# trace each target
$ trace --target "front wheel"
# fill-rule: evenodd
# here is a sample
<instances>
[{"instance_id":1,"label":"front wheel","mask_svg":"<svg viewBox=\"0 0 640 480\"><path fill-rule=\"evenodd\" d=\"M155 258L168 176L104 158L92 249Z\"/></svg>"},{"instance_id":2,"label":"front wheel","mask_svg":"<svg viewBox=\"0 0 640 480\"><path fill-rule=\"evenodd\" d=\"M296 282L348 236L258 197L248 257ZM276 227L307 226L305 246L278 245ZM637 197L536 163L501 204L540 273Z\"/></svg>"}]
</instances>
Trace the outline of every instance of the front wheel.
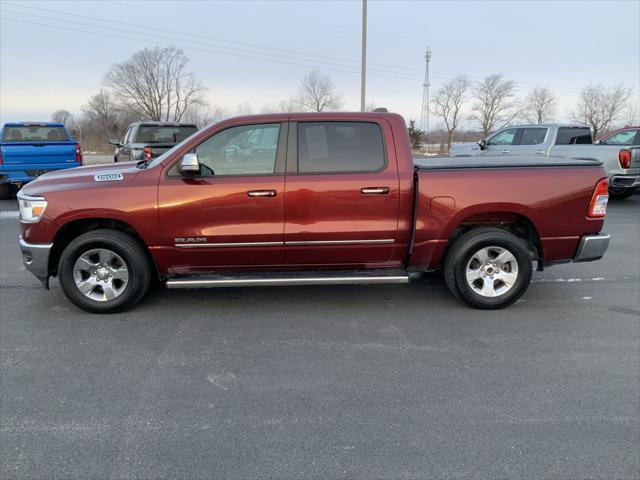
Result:
<instances>
[{"instance_id":1,"label":"front wheel","mask_svg":"<svg viewBox=\"0 0 640 480\"><path fill-rule=\"evenodd\" d=\"M455 296L476 309L499 309L510 305L523 295L530 283L533 269L532 262L527 247L521 239L507 231L495 228L478 228L468 232L456 240L446 257L444 269L446 283Z\"/></svg>"},{"instance_id":2,"label":"front wheel","mask_svg":"<svg viewBox=\"0 0 640 480\"><path fill-rule=\"evenodd\" d=\"M108 313L124 311L132 307L141 300L149 288L152 276L152 269L146 251L134 238L122 232L108 229L100 229L83 234L70 242L61 255L58 268L59 280L63 291L69 300L80 308L93 313Z\"/></svg>"}]
</instances>

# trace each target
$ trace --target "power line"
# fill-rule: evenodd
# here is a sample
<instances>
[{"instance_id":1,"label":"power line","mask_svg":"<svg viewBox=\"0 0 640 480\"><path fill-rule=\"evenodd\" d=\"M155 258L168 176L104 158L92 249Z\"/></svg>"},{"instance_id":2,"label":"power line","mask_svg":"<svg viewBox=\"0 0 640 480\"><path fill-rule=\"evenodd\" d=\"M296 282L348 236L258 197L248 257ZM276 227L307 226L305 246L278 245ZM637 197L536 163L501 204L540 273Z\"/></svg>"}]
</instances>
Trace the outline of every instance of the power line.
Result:
<instances>
[{"instance_id":1,"label":"power line","mask_svg":"<svg viewBox=\"0 0 640 480\"><path fill-rule=\"evenodd\" d=\"M308 62L312 61L316 64L324 64L344 69L357 68L357 60L348 59L288 49L284 49L243 42L229 40L193 33L186 33L162 28L154 27L154 32L161 31L177 35L208 39L218 42L249 46L279 52L285 52L297 55L316 57L354 64L355 65L342 65L322 60L299 58L288 55L270 54L254 50L230 47L222 45L218 45L179 38L174 38L165 36L161 38L171 40L229 49L240 52L255 55L272 56L292 60ZM120 31L130 34L144 35L136 32L112 26L112 20L97 17L75 14L39 7L34 7L6 2L1 4L20 8L52 13L59 15L74 17L109 23L108 27L80 22L72 22L77 25ZM422 72L421 69L371 62L367 62L370 70L377 72L377 76L384 76L407 80L413 79L420 80L420 76L409 72ZM8 10L4 8L4 12L53 20L71 22L67 19L59 19L27 13ZM455 77L459 74L445 72L433 72L435 78L446 79ZM555 90L580 91L577 87L552 86ZM144 25L124 22L117 22L119 24L144 29L148 27ZM524 86L536 87L536 84L519 83ZM468 76L471 78L480 79L484 78L477 76ZM153 35L154 39L161 36ZM219 52L218 53L230 55L231 54Z\"/></svg>"}]
</instances>

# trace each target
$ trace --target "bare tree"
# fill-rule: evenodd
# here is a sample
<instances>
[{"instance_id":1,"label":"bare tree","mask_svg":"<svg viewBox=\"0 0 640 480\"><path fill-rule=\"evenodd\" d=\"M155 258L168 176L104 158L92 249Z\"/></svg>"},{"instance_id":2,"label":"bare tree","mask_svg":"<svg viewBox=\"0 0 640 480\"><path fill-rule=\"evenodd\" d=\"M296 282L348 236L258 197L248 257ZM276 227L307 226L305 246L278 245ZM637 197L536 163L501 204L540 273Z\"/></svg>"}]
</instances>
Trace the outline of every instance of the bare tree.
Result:
<instances>
[{"instance_id":1,"label":"bare tree","mask_svg":"<svg viewBox=\"0 0 640 480\"><path fill-rule=\"evenodd\" d=\"M157 121L180 121L190 107L206 104L203 97L206 89L202 83L196 80L194 74L186 70L189 59L184 55L182 50L175 47L153 48L146 48L135 53L130 59L112 66L104 77L104 84L112 89L118 102L126 109L146 119Z\"/></svg>"},{"instance_id":2,"label":"bare tree","mask_svg":"<svg viewBox=\"0 0 640 480\"><path fill-rule=\"evenodd\" d=\"M268 103L263 105L260 111L262 113L288 113L300 111L301 109L296 98L290 98L285 100L281 100L277 103Z\"/></svg>"},{"instance_id":3,"label":"bare tree","mask_svg":"<svg viewBox=\"0 0 640 480\"><path fill-rule=\"evenodd\" d=\"M526 96L524 111L526 120L530 122L536 122L539 124L553 119L555 115L556 105L556 98L548 87L536 87Z\"/></svg>"},{"instance_id":4,"label":"bare tree","mask_svg":"<svg viewBox=\"0 0 640 480\"><path fill-rule=\"evenodd\" d=\"M461 117L461 110L462 106L468 99L467 92L471 84L470 80L464 75L459 75L443 85L437 90L432 100L432 112L443 120L447 133L447 144L448 150L450 150L454 134L459 124Z\"/></svg>"},{"instance_id":5,"label":"bare tree","mask_svg":"<svg viewBox=\"0 0 640 480\"><path fill-rule=\"evenodd\" d=\"M297 100L301 108L305 110L318 112L325 111L337 110L341 108L343 104L341 96L336 93L334 84L330 77L321 73L316 70L312 70L303 78L298 88L298 93Z\"/></svg>"},{"instance_id":6,"label":"bare tree","mask_svg":"<svg viewBox=\"0 0 640 480\"><path fill-rule=\"evenodd\" d=\"M473 111L472 118L479 122L485 137L496 128L504 125L512 121L518 113L517 108L517 104L514 100L516 85L514 81L504 79L502 74L492 74L477 83L474 89L474 96L477 101L473 106Z\"/></svg>"},{"instance_id":7,"label":"bare tree","mask_svg":"<svg viewBox=\"0 0 640 480\"><path fill-rule=\"evenodd\" d=\"M579 120L583 121L591 127L594 139L596 139L610 128L612 124L623 112L624 108L631 97L633 93L632 89L622 84L610 87L606 87L601 84L596 85L592 84L583 89L580 95L576 111L574 113L574 117Z\"/></svg>"},{"instance_id":8,"label":"bare tree","mask_svg":"<svg viewBox=\"0 0 640 480\"><path fill-rule=\"evenodd\" d=\"M60 109L53 112L50 119L54 122L59 122L65 124L65 126L69 126L74 122L74 117L72 113L64 109Z\"/></svg>"}]
</instances>

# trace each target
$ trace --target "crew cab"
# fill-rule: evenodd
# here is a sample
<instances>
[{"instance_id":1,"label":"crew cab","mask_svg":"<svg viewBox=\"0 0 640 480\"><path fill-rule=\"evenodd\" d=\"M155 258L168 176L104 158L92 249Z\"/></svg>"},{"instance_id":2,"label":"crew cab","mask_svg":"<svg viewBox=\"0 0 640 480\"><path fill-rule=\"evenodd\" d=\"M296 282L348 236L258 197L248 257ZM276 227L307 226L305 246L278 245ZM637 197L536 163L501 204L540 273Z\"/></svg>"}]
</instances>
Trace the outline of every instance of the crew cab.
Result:
<instances>
[{"instance_id":1,"label":"crew cab","mask_svg":"<svg viewBox=\"0 0 640 480\"><path fill-rule=\"evenodd\" d=\"M600 260L608 246L609 235L601 233L608 199L606 173L601 163L593 160L567 160L533 156L506 161L501 157L469 158L453 164L448 157L414 163L406 125L401 116L390 113L308 113L259 115L234 118L207 127L153 160L87 167L44 175L20 191L21 247L25 266L48 287L49 277L57 276L63 291L74 304L90 312L111 312L129 309L143 297L154 279L172 288L278 285L405 283L421 272L443 269L447 285L458 298L475 308L494 309L513 304L528 288L535 262L538 269L560 262Z\"/></svg>"},{"instance_id":2,"label":"crew cab","mask_svg":"<svg viewBox=\"0 0 640 480\"><path fill-rule=\"evenodd\" d=\"M489 155L529 155L550 156L566 158L595 158L603 163L610 179L610 194L612 198L621 199L629 197L640 184L640 159L632 157L627 147L633 145L640 146L640 127L629 126L614 132L593 145L590 128L585 125L551 124L534 124L505 127L488 138L472 144L455 144L450 152L450 157L461 157Z\"/></svg>"},{"instance_id":3,"label":"crew cab","mask_svg":"<svg viewBox=\"0 0 640 480\"><path fill-rule=\"evenodd\" d=\"M182 123L156 122L136 122L129 125L122 140L112 139L108 143L115 145L114 162L124 161L147 160L157 157L197 131L196 124Z\"/></svg>"},{"instance_id":4,"label":"crew cab","mask_svg":"<svg viewBox=\"0 0 640 480\"><path fill-rule=\"evenodd\" d=\"M12 188L17 189L43 173L51 171L76 167L82 165L82 153L80 145L75 141L62 123L52 122L16 122L4 124L0 133L0 198L4 199L10 197Z\"/></svg>"}]
</instances>

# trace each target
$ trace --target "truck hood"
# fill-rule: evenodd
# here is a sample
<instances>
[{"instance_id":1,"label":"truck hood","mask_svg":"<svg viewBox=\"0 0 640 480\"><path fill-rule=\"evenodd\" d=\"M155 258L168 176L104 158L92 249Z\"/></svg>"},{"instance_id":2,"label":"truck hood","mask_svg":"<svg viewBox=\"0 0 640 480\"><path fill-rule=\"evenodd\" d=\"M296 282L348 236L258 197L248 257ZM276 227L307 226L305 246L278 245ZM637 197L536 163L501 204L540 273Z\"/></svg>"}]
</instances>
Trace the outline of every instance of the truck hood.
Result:
<instances>
[{"instance_id":1,"label":"truck hood","mask_svg":"<svg viewBox=\"0 0 640 480\"><path fill-rule=\"evenodd\" d=\"M23 187L22 191L28 195L42 195L48 192L73 189L96 188L117 184L127 183L133 180L142 170L136 167L136 162L127 162L123 163L87 166L50 172L42 175L35 180Z\"/></svg>"},{"instance_id":2,"label":"truck hood","mask_svg":"<svg viewBox=\"0 0 640 480\"><path fill-rule=\"evenodd\" d=\"M475 143L467 143L453 144L449 154L450 157L461 156L473 156L480 155L482 151L479 145L476 141Z\"/></svg>"}]
</instances>

